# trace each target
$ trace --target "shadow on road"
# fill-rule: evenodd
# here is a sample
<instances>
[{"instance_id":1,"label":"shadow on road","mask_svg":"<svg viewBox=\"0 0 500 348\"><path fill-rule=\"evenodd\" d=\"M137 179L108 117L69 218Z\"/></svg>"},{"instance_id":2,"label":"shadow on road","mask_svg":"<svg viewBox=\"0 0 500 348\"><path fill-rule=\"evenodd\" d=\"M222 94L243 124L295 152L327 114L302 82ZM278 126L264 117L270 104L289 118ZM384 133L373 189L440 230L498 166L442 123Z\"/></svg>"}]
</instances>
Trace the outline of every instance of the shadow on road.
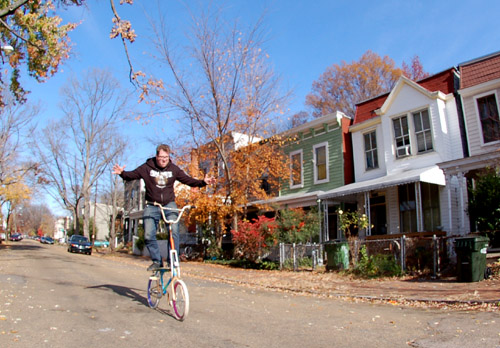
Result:
<instances>
[{"instance_id":1,"label":"shadow on road","mask_svg":"<svg viewBox=\"0 0 500 348\"><path fill-rule=\"evenodd\" d=\"M126 287L116 285L108 284L100 285L95 286L87 287L87 289L111 290L118 295L130 298L134 301L136 301L149 308L149 305L147 299L139 294L136 290L141 291L137 289L133 289ZM171 316L169 317L176 318L170 311L159 308L154 309L160 313L164 315Z\"/></svg>"},{"instance_id":2,"label":"shadow on road","mask_svg":"<svg viewBox=\"0 0 500 348\"><path fill-rule=\"evenodd\" d=\"M19 250L34 250L41 249L44 247L43 246L35 244L30 243L30 244L19 242L12 242L8 244L6 243L0 243L0 249Z\"/></svg>"},{"instance_id":3,"label":"shadow on road","mask_svg":"<svg viewBox=\"0 0 500 348\"><path fill-rule=\"evenodd\" d=\"M133 289L126 287L117 285L107 284L102 284L104 285L99 285L88 287L86 288L89 289L112 290L115 293L121 296L127 297L133 299L131 300L136 301L148 307L148 303L147 298L146 298L140 295L136 290L139 291L138 289Z\"/></svg>"}]
</instances>

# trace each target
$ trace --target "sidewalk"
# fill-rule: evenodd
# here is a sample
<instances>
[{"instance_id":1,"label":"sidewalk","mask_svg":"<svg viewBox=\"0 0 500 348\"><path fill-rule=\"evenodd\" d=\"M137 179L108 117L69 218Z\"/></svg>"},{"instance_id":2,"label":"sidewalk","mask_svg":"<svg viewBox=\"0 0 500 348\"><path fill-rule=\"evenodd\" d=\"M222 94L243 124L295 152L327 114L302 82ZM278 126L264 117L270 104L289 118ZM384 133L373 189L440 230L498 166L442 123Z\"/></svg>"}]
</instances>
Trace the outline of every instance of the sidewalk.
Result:
<instances>
[{"instance_id":1,"label":"sidewalk","mask_svg":"<svg viewBox=\"0 0 500 348\"><path fill-rule=\"evenodd\" d=\"M283 271L248 270L198 262L182 262L183 277L209 280L251 287L292 293L351 300L362 300L376 302L388 302L392 304L402 304L417 305L418 303L433 307L483 308L489 310L500 310L500 276L478 282L457 282L455 277L435 280L428 279L408 278L358 279L332 272L319 272L303 271L299 272ZM146 268L150 263L150 259L122 253L108 254L97 252L93 255L114 259L121 262L131 263Z\"/></svg>"}]
</instances>

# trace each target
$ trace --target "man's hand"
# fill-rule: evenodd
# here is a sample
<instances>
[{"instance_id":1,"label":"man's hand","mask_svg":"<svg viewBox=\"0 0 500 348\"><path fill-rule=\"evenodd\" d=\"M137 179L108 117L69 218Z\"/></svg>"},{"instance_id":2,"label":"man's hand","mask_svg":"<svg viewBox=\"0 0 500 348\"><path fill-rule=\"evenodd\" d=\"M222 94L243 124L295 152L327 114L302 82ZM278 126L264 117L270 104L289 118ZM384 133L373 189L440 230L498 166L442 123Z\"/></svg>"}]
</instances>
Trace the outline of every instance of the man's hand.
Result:
<instances>
[{"instance_id":1,"label":"man's hand","mask_svg":"<svg viewBox=\"0 0 500 348\"><path fill-rule=\"evenodd\" d=\"M208 185L212 185L216 183L216 179L212 176L209 176L207 173L204 178L204 182L208 184Z\"/></svg>"},{"instance_id":2,"label":"man's hand","mask_svg":"<svg viewBox=\"0 0 500 348\"><path fill-rule=\"evenodd\" d=\"M113 172L111 173L119 175L124 171L125 165L121 167L117 164L115 164L112 169L113 169Z\"/></svg>"}]
</instances>

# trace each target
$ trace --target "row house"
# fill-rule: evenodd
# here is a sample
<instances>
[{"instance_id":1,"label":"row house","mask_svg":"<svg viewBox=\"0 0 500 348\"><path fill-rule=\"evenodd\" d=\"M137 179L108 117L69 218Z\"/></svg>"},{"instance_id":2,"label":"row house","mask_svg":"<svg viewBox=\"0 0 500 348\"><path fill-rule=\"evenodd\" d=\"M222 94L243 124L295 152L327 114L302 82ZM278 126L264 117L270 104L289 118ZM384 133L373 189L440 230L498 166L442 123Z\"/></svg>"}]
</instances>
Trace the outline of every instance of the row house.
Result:
<instances>
[{"instance_id":1,"label":"row house","mask_svg":"<svg viewBox=\"0 0 500 348\"><path fill-rule=\"evenodd\" d=\"M298 135L299 141L285 149L291 158L290 183L275 200L289 206L304 206L318 204L324 213L324 222L320 237L322 241L343 238L337 227L337 212L339 208L366 213L370 226L364 231L360 231L360 237L380 235L430 231L452 231L452 223L448 209L459 201L456 196L457 190L447 190L445 176L437 164L462 158L464 154L457 94L459 75L455 68L452 68L417 82L402 76L389 93L357 104L353 122L344 116L340 118L344 122L338 122L338 134L328 132L329 127L322 125L321 118L291 131ZM319 149L327 143L327 170L322 170ZM349 125L348 132L343 126Z\"/></svg>"},{"instance_id":2,"label":"row house","mask_svg":"<svg viewBox=\"0 0 500 348\"><path fill-rule=\"evenodd\" d=\"M362 232L367 236L432 231L451 231L451 222L446 209L457 200L446 194L445 177L437 163L463 157L462 137L460 130L456 93L459 77L456 69L452 68L419 81L415 82L403 76L389 93L357 104L354 122L350 129L352 137L355 179L355 183L325 192L321 197L327 209L332 205L350 203L366 214L369 220L368 228Z\"/></svg>"},{"instance_id":3,"label":"row house","mask_svg":"<svg viewBox=\"0 0 500 348\"><path fill-rule=\"evenodd\" d=\"M352 123L351 118L340 112L335 112L316 119L291 129L281 135L288 140L284 148L285 154L289 157L290 169L290 175L287 182L283 183L278 196L264 201L251 202L255 204L266 204L283 208L295 208L300 207L306 210L313 206L322 209L319 197L330 189L342 187L354 181L354 170L351 139L349 132L349 127ZM325 225L324 232L320 234L320 242L336 238L336 219L330 219L331 223Z\"/></svg>"},{"instance_id":4,"label":"row house","mask_svg":"<svg viewBox=\"0 0 500 348\"><path fill-rule=\"evenodd\" d=\"M463 108L466 151L465 157L440 163L439 167L444 171L449 195L453 195L451 190L458 184L459 200L457 209L452 206L448 207L449 219L454 221L450 232L455 235L476 231L474 224L467 213L467 185L472 183L477 173L489 167L499 166L500 162L500 129L499 106L500 82L500 51L492 54L463 63L458 66L461 78L458 93Z\"/></svg>"}]
</instances>

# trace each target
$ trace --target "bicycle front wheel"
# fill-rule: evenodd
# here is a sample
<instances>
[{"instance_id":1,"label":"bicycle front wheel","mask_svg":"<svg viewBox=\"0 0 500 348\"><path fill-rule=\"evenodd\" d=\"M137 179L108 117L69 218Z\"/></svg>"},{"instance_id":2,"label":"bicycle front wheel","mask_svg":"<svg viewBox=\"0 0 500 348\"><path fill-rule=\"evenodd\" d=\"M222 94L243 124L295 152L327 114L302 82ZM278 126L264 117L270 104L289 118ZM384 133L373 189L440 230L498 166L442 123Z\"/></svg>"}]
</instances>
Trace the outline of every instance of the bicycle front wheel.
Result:
<instances>
[{"instance_id":1,"label":"bicycle front wheel","mask_svg":"<svg viewBox=\"0 0 500 348\"><path fill-rule=\"evenodd\" d=\"M174 291L172 302L172 306L174 310L175 315L179 321L183 321L187 316L189 312L189 296L187 287L185 283L180 279L175 279L173 286L173 293Z\"/></svg>"},{"instance_id":2,"label":"bicycle front wheel","mask_svg":"<svg viewBox=\"0 0 500 348\"><path fill-rule=\"evenodd\" d=\"M162 296L162 288L159 276L153 276L149 278L147 292L148 299L148 303L151 308L155 308L158 306L160 299Z\"/></svg>"}]
</instances>

